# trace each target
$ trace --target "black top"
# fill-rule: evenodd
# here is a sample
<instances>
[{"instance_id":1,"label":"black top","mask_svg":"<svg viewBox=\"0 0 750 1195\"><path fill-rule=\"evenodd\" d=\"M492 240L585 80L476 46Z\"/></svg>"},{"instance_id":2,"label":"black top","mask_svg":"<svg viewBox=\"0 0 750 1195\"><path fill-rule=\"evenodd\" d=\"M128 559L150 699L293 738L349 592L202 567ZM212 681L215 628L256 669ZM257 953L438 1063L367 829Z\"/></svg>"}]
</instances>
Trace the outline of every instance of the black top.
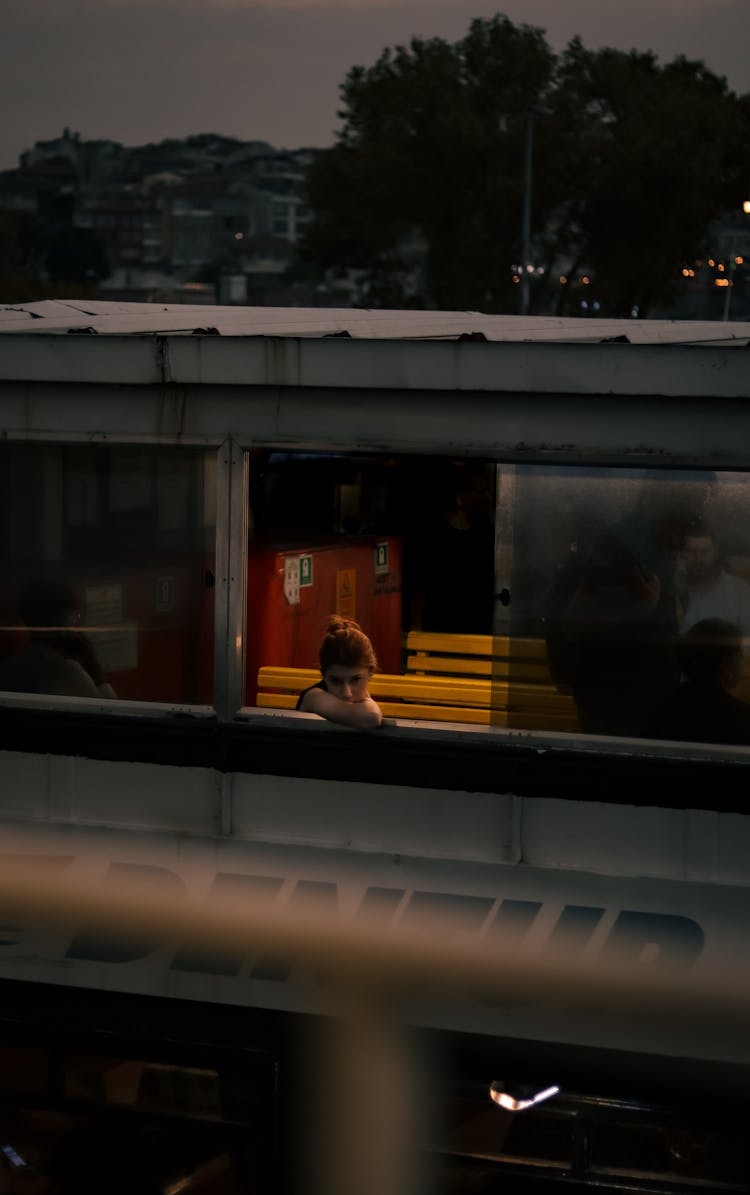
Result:
<instances>
[{"instance_id":1,"label":"black top","mask_svg":"<svg viewBox=\"0 0 750 1195\"><path fill-rule=\"evenodd\" d=\"M299 696L294 710L300 710L302 702L307 693L317 688L327 692L327 684L322 680L305 689Z\"/></svg>"}]
</instances>

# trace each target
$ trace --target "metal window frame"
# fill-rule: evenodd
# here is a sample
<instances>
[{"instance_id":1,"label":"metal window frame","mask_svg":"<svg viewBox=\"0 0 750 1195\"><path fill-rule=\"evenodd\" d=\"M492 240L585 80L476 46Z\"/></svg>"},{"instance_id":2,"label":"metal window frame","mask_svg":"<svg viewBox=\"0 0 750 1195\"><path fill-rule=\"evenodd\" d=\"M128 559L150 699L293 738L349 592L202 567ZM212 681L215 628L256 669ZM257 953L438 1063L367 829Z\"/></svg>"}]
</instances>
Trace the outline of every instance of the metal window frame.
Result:
<instances>
[{"instance_id":1,"label":"metal window frame","mask_svg":"<svg viewBox=\"0 0 750 1195\"><path fill-rule=\"evenodd\" d=\"M249 512L249 454L230 437L220 447L217 454L217 506L215 554L214 681L213 706L220 721L231 721L242 708L244 695L246 602Z\"/></svg>"}]
</instances>

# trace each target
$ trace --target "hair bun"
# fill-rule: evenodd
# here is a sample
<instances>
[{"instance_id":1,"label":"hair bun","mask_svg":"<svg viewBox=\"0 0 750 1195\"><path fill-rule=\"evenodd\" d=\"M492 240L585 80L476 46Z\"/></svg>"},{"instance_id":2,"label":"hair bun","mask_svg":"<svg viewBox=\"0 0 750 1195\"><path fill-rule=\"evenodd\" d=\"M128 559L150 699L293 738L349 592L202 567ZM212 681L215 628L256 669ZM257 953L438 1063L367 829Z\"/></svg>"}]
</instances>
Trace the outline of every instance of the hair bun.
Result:
<instances>
[{"instance_id":1,"label":"hair bun","mask_svg":"<svg viewBox=\"0 0 750 1195\"><path fill-rule=\"evenodd\" d=\"M321 671L324 674L329 666L337 664L347 667L367 667L371 673L377 670L377 660L371 643L368 637L355 620L335 613L329 616L319 655Z\"/></svg>"},{"instance_id":2,"label":"hair bun","mask_svg":"<svg viewBox=\"0 0 750 1195\"><path fill-rule=\"evenodd\" d=\"M331 614L328 619L326 633L333 633L345 630L352 630L361 631L359 624L354 620L338 614Z\"/></svg>"}]
</instances>

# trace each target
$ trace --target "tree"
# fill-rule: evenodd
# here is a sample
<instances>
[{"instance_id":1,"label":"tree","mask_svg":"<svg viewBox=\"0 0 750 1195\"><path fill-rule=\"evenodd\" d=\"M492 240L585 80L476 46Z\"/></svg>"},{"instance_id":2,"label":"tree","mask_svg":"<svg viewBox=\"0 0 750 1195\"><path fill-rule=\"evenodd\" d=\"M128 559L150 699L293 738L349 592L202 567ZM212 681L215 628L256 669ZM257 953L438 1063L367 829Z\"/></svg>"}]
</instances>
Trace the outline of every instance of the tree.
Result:
<instances>
[{"instance_id":1,"label":"tree","mask_svg":"<svg viewBox=\"0 0 750 1195\"><path fill-rule=\"evenodd\" d=\"M372 68L353 67L342 88L344 124L336 146L317 155L308 178L308 196L316 218L301 249L304 255L324 265L365 269L367 297L376 300L386 294L409 304L502 309L510 302L512 283L509 266L521 216L522 180L516 162L522 157L527 112L549 85L555 60L540 31L498 17L474 21L466 38L453 47L441 39L413 40L408 48L386 49ZM423 259L423 270L414 268Z\"/></svg>"},{"instance_id":2,"label":"tree","mask_svg":"<svg viewBox=\"0 0 750 1195\"><path fill-rule=\"evenodd\" d=\"M596 292L603 309L615 315L629 315L634 307L644 316L655 304L671 300L683 265L702 255L710 223L731 204L741 166L741 107L724 82L699 63L680 57L660 68L653 54L610 50L587 51L576 38L561 56L557 74L554 116L569 167L564 204L567 232L556 241L567 241L569 254L585 263L596 282Z\"/></svg>"},{"instance_id":3,"label":"tree","mask_svg":"<svg viewBox=\"0 0 750 1195\"><path fill-rule=\"evenodd\" d=\"M741 167L748 106L701 64L679 58L661 67L653 54L589 51L575 38L560 56L554 56L541 31L500 16L472 22L468 34L454 45L436 37L385 50L371 68L353 67L342 84L342 127L334 146L317 154L308 176L308 198L315 217L300 248L304 258L318 267L361 270L364 303L507 311L519 309L512 265L520 263L524 148L528 118L534 113L535 138L532 224L535 262L544 269L531 298L537 309L564 309L569 292L557 279L585 269L593 277L603 313L628 314L635 305L643 316L655 303L666 301L684 263L700 255L710 222L730 205Z\"/></svg>"}]
</instances>

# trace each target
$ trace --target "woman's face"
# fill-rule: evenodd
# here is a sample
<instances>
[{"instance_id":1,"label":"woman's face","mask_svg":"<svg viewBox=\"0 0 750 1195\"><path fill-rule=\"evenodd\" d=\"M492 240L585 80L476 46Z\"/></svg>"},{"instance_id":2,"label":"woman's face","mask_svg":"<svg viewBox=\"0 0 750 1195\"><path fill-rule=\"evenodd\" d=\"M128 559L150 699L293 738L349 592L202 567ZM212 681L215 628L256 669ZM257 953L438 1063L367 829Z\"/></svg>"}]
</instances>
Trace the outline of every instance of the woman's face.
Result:
<instances>
[{"instance_id":1,"label":"woman's face","mask_svg":"<svg viewBox=\"0 0 750 1195\"><path fill-rule=\"evenodd\" d=\"M329 667L322 676L329 692L342 700L350 702L357 702L363 700L367 695L367 689L371 674L369 668L364 664L354 667L349 667L337 664Z\"/></svg>"}]
</instances>

